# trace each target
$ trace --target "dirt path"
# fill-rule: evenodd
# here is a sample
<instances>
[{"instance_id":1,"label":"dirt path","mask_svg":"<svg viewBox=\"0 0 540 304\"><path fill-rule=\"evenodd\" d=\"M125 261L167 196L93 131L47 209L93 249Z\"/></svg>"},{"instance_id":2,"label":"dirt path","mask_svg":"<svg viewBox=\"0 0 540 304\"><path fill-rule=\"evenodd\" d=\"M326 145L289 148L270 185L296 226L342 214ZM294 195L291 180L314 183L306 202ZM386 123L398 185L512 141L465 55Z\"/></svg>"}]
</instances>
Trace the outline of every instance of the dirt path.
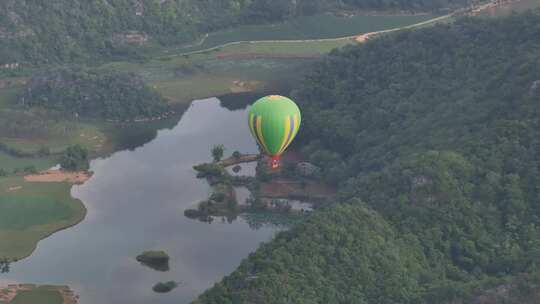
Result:
<instances>
[{"instance_id":1,"label":"dirt path","mask_svg":"<svg viewBox=\"0 0 540 304\"><path fill-rule=\"evenodd\" d=\"M91 178L92 174L91 172L82 171L80 172L71 172L59 170L47 170L37 174L29 175L24 176L25 181L30 182L44 182L42 183L51 182L65 182L73 184L82 184Z\"/></svg>"},{"instance_id":2,"label":"dirt path","mask_svg":"<svg viewBox=\"0 0 540 304\"><path fill-rule=\"evenodd\" d=\"M259 157L259 155L255 154L249 154L245 155L241 155L240 157L236 158L232 156L226 159L224 159L218 162L218 166L219 165L223 167L226 167L239 164L242 163L257 161Z\"/></svg>"},{"instance_id":3,"label":"dirt path","mask_svg":"<svg viewBox=\"0 0 540 304\"><path fill-rule=\"evenodd\" d=\"M235 93L250 92L254 91L258 88L259 88L263 87L264 83L260 81L245 81L235 80L230 88L231 92Z\"/></svg>"}]
</instances>

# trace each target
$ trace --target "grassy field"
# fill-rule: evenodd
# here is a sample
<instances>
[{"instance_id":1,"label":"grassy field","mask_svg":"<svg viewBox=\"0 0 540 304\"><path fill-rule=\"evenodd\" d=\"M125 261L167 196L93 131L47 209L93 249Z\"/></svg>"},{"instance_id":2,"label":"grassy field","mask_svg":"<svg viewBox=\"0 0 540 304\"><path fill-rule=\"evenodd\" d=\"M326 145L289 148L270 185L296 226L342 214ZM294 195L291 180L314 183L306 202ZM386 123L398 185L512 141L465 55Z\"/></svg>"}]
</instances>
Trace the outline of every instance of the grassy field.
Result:
<instances>
[{"instance_id":1,"label":"grassy field","mask_svg":"<svg viewBox=\"0 0 540 304\"><path fill-rule=\"evenodd\" d=\"M6 88L0 89L0 108L4 108L13 104L16 100L17 95L20 93L21 89L20 87L9 87L11 88Z\"/></svg>"},{"instance_id":2,"label":"grassy field","mask_svg":"<svg viewBox=\"0 0 540 304\"><path fill-rule=\"evenodd\" d=\"M40 147L45 147L49 148L51 153L56 154L60 153L65 150L68 146L78 144L93 152L99 151L103 144L106 138L100 128L99 123L79 122L70 121L56 122L51 121L48 125L48 130L47 134L34 136L14 138L10 137L2 136L2 131L0 131L0 141L11 147L24 151L31 152L37 151Z\"/></svg>"},{"instance_id":3,"label":"grassy field","mask_svg":"<svg viewBox=\"0 0 540 304\"><path fill-rule=\"evenodd\" d=\"M264 54L309 56L317 55L321 56L329 52L333 49L342 47L346 45L355 42L351 39L345 38L344 39L312 41L301 42L283 41L278 42L262 41L251 43L244 43L231 46L223 50L224 55L231 54L250 54L255 53L260 54Z\"/></svg>"},{"instance_id":4,"label":"grassy field","mask_svg":"<svg viewBox=\"0 0 540 304\"><path fill-rule=\"evenodd\" d=\"M65 150L68 146L78 144L98 154L104 145L106 138L99 123L77 121L73 120L63 120L57 115L50 115L41 111L28 111L21 109L15 105L16 99L22 88L18 86L0 89L0 142L12 148L25 152L34 153L41 148L48 148L52 156L29 158L14 157L0 150L0 168L11 172L15 169L21 169L28 166L33 166L40 170L48 168L57 163L58 154Z\"/></svg>"},{"instance_id":5,"label":"grassy field","mask_svg":"<svg viewBox=\"0 0 540 304\"><path fill-rule=\"evenodd\" d=\"M0 178L0 260L16 260L28 256L35 248L38 241L57 231L73 225L81 221L87 212L80 200L71 199L70 192L71 185L63 183L29 183L24 181L22 177Z\"/></svg>"},{"instance_id":6,"label":"grassy field","mask_svg":"<svg viewBox=\"0 0 540 304\"><path fill-rule=\"evenodd\" d=\"M156 89L173 102L189 102L194 99L209 97L244 91L262 91L277 87L282 83L290 83L301 78L307 66L315 60L334 49L354 42L350 39L338 39L340 40L299 42L264 42L232 44L222 48L211 51L189 55L178 55L156 58L143 63L123 62L116 62L104 65L102 68L138 73ZM237 82L254 82L259 84L245 87L238 87Z\"/></svg>"},{"instance_id":7,"label":"grassy field","mask_svg":"<svg viewBox=\"0 0 540 304\"><path fill-rule=\"evenodd\" d=\"M268 49L258 45L245 44L230 46L220 51L203 54L192 55L188 57L180 56L170 57L165 60L156 59L145 63L116 62L107 65L102 68L135 72L139 73L149 84L174 103L188 103L196 99L246 91L264 91L270 88L280 87L279 83L285 83L300 79L309 63L325 52L332 49L337 45L344 45L344 43L321 43L320 49L312 48L308 54L302 52L302 48L293 44L268 44ZM294 58L299 54L309 58Z\"/></svg>"},{"instance_id":8,"label":"grassy field","mask_svg":"<svg viewBox=\"0 0 540 304\"><path fill-rule=\"evenodd\" d=\"M21 169L27 166L34 166L39 170L45 169L57 163L58 154L65 150L68 146L78 144L83 146L92 152L100 152L106 140L106 136L102 131L99 123L64 120L57 115L51 115L41 111L28 111L20 108L15 104L17 97L22 89L20 86L0 89L0 143L24 152L34 153L41 148L48 148L52 156L29 158L14 157L0 150L0 168L11 172L15 169Z\"/></svg>"},{"instance_id":9,"label":"grassy field","mask_svg":"<svg viewBox=\"0 0 540 304\"><path fill-rule=\"evenodd\" d=\"M0 168L9 172L29 166L33 166L38 170L46 169L58 163L59 156L68 146L78 144L86 148L92 153L100 154L104 148L106 140L106 136L101 129L99 124L94 125L89 123L63 122L51 122L47 125L49 129L45 132L28 136L22 136L17 138L5 136L5 132L0 131L0 142L18 150L31 153L35 153L41 148L48 148L51 154L49 156L37 157L15 157L0 150Z\"/></svg>"},{"instance_id":10,"label":"grassy field","mask_svg":"<svg viewBox=\"0 0 540 304\"><path fill-rule=\"evenodd\" d=\"M294 59L254 58L246 59L225 58L221 59L208 60L200 65L193 74L186 77L165 78L149 81L158 91L171 100L183 102L202 98L249 91L269 91L278 90L300 79L313 59Z\"/></svg>"},{"instance_id":11,"label":"grassy field","mask_svg":"<svg viewBox=\"0 0 540 304\"><path fill-rule=\"evenodd\" d=\"M288 40L296 40L319 39L336 38L355 35L392 28L402 27L427 20L434 17L431 15L359 15L342 17L331 14L322 14L311 16L299 17L292 20L276 24L254 25L246 25L237 27L233 29L212 33L201 43L192 46L181 48L177 48L176 51L185 52L196 51L206 49L236 41Z\"/></svg>"},{"instance_id":12,"label":"grassy field","mask_svg":"<svg viewBox=\"0 0 540 304\"><path fill-rule=\"evenodd\" d=\"M198 78L180 79L174 79L161 81L157 81L152 83L154 86L162 95L171 100L188 101L192 99L208 97L220 95L230 91L232 85L231 81L227 79L204 77L196 77Z\"/></svg>"},{"instance_id":13,"label":"grassy field","mask_svg":"<svg viewBox=\"0 0 540 304\"><path fill-rule=\"evenodd\" d=\"M39 287L31 290L26 291L19 291L15 298L8 304L63 304L63 298L60 292L53 288L43 287Z\"/></svg>"},{"instance_id":14,"label":"grassy field","mask_svg":"<svg viewBox=\"0 0 540 304\"><path fill-rule=\"evenodd\" d=\"M0 168L8 172L12 172L16 169L23 169L28 166L33 166L39 171L47 169L57 164L57 157L53 156L46 157L26 158L16 157L5 154L7 153L0 152Z\"/></svg>"}]
</instances>

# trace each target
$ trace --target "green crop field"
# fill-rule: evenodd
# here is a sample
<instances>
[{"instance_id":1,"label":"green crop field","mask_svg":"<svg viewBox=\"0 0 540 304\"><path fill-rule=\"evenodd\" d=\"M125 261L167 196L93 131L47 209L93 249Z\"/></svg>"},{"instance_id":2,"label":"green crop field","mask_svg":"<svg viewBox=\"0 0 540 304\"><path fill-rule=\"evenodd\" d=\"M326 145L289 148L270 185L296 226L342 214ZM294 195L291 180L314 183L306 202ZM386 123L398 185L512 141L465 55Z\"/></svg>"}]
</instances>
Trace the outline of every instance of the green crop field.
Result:
<instances>
[{"instance_id":1,"label":"green crop field","mask_svg":"<svg viewBox=\"0 0 540 304\"><path fill-rule=\"evenodd\" d=\"M59 291L52 288L43 287L39 287L34 289L26 291L19 291L17 295L9 304L63 304L63 298Z\"/></svg>"},{"instance_id":2,"label":"green crop field","mask_svg":"<svg viewBox=\"0 0 540 304\"><path fill-rule=\"evenodd\" d=\"M22 177L11 177L7 178L0 178L0 260L16 260L29 255L34 249L39 240L61 229L74 225L84 218L86 211L82 203L78 200L71 198L70 191L71 185L64 183L29 183L24 181Z\"/></svg>"},{"instance_id":3,"label":"green crop field","mask_svg":"<svg viewBox=\"0 0 540 304\"><path fill-rule=\"evenodd\" d=\"M15 102L18 95L21 89L18 87L13 87L9 88L6 88L0 89L0 108L6 107L7 106Z\"/></svg>"},{"instance_id":4,"label":"green crop field","mask_svg":"<svg viewBox=\"0 0 540 304\"><path fill-rule=\"evenodd\" d=\"M103 145L105 140L105 136L100 130L99 124L92 122L81 122L71 118L63 119L57 114L53 115L41 110L34 110L28 111L14 104L20 92L22 87L11 87L0 89L0 142L18 150L25 152L35 152L39 149L45 147L49 149L51 153L60 153L69 145L79 144L91 151L99 150ZM14 159L0 152L0 168L11 168L20 167L18 163L25 159ZM43 160L33 159L26 159L29 163L43 163ZM45 162L49 163L51 159L47 158Z\"/></svg>"},{"instance_id":5,"label":"green crop field","mask_svg":"<svg viewBox=\"0 0 540 304\"><path fill-rule=\"evenodd\" d=\"M39 171L47 169L53 166L57 163L57 157L51 156L47 157L25 158L10 156L3 152L0 152L0 169L3 169L9 173L16 169L23 169L26 167L31 166L35 167Z\"/></svg>"},{"instance_id":6,"label":"green crop field","mask_svg":"<svg viewBox=\"0 0 540 304\"><path fill-rule=\"evenodd\" d=\"M245 53L249 54L254 53L284 55L296 55L300 56L323 55L336 48L342 47L353 42L351 39L340 39L336 40L326 40L299 42L289 42L285 41L275 42L262 41L258 42L232 46L223 51L229 53L236 53L240 54Z\"/></svg>"},{"instance_id":7,"label":"green crop field","mask_svg":"<svg viewBox=\"0 0 540 304\"><path fill-rule=\"evenodd\" d=\"M212 33L200 44L188 47L177 49L177 51L186 52L201 50L214 47L236 41L288 40L324 39L351 36L364 33L406 26L431 19L434 15L361 15L341 17L330 14L301 17L285 22L277 24L257 25L248 25L242 26L229 30Z\"/></svg>"},{"instance_id":8,"label":"green crop field","mask_svg":"<svg viewBox=\"0 0 540 304\"><path fill-rule=\"evenodd\" d=\"M62 122L51 122L48 126L48 130L47 134L35 136L30 136L26 137L22 136L17 138L2 136L2 132L0 129L0 142L4 143L11 147L27 152L34 152L40 148L45 147L49 148L51 153L60 153L65 150L68 146L77 144L81 145L91 151L96 151L102 146L105 140L105 136L101 130L98 123L84 123L68 121Z\"/></svg>"}]
</instances>

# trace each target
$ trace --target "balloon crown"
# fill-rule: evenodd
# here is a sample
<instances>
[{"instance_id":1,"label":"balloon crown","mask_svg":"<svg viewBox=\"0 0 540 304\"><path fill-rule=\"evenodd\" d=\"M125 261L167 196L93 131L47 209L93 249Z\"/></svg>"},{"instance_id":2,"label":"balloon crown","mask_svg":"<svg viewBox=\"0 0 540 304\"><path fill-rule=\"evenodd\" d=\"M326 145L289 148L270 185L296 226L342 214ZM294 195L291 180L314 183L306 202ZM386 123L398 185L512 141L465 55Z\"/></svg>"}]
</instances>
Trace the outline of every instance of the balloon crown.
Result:
<instances>
[{"instance_id":1,"label":"balloon crown","mask_svg":"<svg viewBox=\"0 0 540 304\"><path fill-rule=\"evenodd\" d=\"M271 95L267 97L269 100L278 100L284 97L281 96L279 95Z\"/></svg>"}]
</instances>

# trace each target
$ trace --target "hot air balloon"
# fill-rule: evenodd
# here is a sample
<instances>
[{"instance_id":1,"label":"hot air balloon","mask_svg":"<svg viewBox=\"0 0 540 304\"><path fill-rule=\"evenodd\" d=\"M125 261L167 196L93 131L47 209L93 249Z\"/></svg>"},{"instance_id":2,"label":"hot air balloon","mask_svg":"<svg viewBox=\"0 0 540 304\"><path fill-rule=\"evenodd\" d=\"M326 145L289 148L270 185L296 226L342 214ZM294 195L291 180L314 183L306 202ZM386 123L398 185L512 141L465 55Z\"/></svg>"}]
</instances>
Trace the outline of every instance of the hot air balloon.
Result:
<instances>
[{"instance_id":1,"label":"hot air balloon","mask_svg":"<svg viewBox=\"0 0 540 304\"><path fill-rule=\"evenodd\" d=\"M263 151L271 157L271 165L272 169L279 169L280 157L294 139L299 130L301 122L301 114L297 105L289 98L277 95L271 95L259 99L251 108L249 114L249 124L252 135L256 140Z\"/></svg>"}]
</instances>

